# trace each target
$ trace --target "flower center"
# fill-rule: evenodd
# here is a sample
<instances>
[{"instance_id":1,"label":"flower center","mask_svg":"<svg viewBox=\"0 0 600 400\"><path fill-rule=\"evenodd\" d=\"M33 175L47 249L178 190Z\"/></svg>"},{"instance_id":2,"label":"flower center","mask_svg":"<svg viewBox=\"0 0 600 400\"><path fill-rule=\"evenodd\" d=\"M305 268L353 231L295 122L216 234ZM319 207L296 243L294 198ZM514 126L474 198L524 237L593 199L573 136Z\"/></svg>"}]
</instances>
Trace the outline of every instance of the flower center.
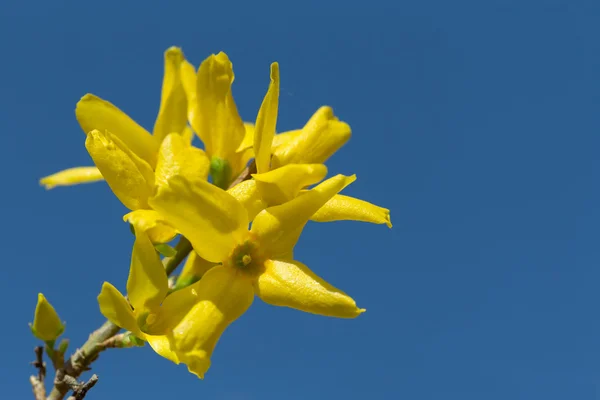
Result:
<instances>
[{"instance_id":1,"label":"flower center","mask_svg":"<svg viewBox=\"0 0 600 400\"><path fill-rule=\"evenodd\" d=\"M239 270L252 275L257 275L262 267L262 258L260 253L258 244L252 240L248 240L237 246L232 252L228 260L223 264L227 264Z\"/></svg>"}]
</instances>

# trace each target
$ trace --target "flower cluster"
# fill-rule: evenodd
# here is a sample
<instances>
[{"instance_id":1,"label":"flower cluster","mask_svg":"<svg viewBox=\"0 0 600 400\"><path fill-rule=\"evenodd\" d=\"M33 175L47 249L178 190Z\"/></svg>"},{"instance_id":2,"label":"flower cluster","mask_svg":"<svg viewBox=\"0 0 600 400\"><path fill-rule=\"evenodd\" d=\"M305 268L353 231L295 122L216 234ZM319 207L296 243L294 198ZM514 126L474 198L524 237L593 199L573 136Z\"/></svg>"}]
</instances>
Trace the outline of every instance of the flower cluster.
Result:
<instances>
[{"instance_id":1,"label":"flower cluster","mask_svg":"<svg viewBox=\"0 0 600 400\"><path fill-rule=\"evenodd\" d=\"M328 222L342 220L355 220L391 226L389 210L340 193L356 176L335 175L325 180L328 172L324 162L350 139L350 126L336 117L330 107L320 107L301 129L276 134L280 80L278 63L271 64L269 86L254 123L245 123L238 113L231 89L234 78L232 64L225 52L210 56L196 69L187 61L179 48L169 48L165 54L165 68L159 112L151 134L114 105L91 94L86 95L77 103L76 116L87 137L85 146L96 166L67 169L42 179L41 183L48 188L104 180L129 212L123 217L132 227L136 237L132 252L126 297L108 282L104 282L98 300L102 314L115 324L150 344L156 353L176 363L185 363L191 372L202 378L210 366L211 355L220 336L229 325L247 311L256 296L267 303L331 317L354 318L364 312L350 296L326 282L295 258L294 247L307 221ZM179 235L188 240L193 248L176 283L171 286L157 248ZM202 140L203 150L191 144L195 134ZM61 325L54 320L50 333L59 332Z\"/></svg>"}]
</instances>

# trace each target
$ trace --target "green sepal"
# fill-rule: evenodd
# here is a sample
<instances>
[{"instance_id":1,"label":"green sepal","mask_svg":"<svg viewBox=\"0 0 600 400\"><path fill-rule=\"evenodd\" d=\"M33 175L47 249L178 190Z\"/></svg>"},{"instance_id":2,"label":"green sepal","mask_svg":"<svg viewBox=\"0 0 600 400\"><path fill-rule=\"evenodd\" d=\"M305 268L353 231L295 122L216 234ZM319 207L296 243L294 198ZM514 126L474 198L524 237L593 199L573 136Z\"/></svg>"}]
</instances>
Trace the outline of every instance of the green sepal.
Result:
<instances>
[{"instance_id":1,"label":"green sepal","mask_svg":"<svg viewBox=\"0 0 600 400\"><path fill-rule=\"evenodd\" d=\"M212 156L210 164L210 174L212 178L212 183L216 186L225 190L227 189L231 181L231 177L232 173L231 168L228 161L222 159L218 157Z\"/></svg>"},{"instance_id":2,"label":"green sepal","mask_svg":"<svg viewBox=\"0 0 600 400\"><path fill-rule=\"evenodd\" d=\"M156 243L158 244L154 244L155 249L162 255L165 257L173 257L177 254L177 250L169 245L165 243Z\"/></svg>"}]
</instances>

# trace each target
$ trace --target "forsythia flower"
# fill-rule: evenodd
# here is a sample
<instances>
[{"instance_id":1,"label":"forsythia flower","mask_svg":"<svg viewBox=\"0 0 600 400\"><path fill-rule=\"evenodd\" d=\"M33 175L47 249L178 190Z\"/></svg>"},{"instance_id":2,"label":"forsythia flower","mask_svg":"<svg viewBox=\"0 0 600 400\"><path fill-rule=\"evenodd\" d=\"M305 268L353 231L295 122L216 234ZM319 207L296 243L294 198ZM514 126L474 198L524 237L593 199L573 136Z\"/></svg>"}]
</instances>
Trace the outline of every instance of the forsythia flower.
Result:
<instances>
[{"instance_id":1,"label":"forsythia flower","mask_svg":"<svg viewBox=\"0 0 600 400\"><path fill-rule=\"evenodd\" d=\"M338 121L329 107L322 107L311 119L305 128L298 131L275 135L278 110L279 84L279 70L277 62L271 65L271 82L256 119L253 147L257 172L251 176L255 179L242 182L230 189L229 193L243 203L248 212L249 221L253 219L259 212L267 207L282 204L298 196L304 188L320 181L327 175L327 168L323 163L350 138L350 128L346 123ZM324 222L340 220L355 220L388 225L391 229L390 211L386 209L356 198L340 195L336 195L310 218L315 221ZM275 136L290 136L284 143L277 146L273 144Z\"/></svg>"},{"instance_id":2,"label":"forsythia flower","mask_svg":"<svg viewBox=\"0 0 600 400\"><path fill-rule=\"evenodd\" d=\"M181 80L180 71L184 58L180 49L174 47L167 50L165 54L165 71L159 112L152 135L114 105L91 94L86 95L77 103L76 116L87 137L85 145L97 168L114 193L131 212L125 215L124 219L147 230L153 242L168 242L178 233L172 228L162 223L160 215L149 207L147 200L154 190L155 179L164 179L164 175L174 172L161 169L161 162L166 158L173 157L175 151L181 159L187 159L183 173L192 173L204 179L209 175L209 161L203 151L191 145L192 132L187 125L186 105L187 101ZM79 183L99 178L91 167L82 167L60 172L40 181L48 187L64 184Z\"/></svg>"},{"instance_id":3,"label":"forsythia flower","mask_svg":"<svg viewBox=\"0 0 600 400\"><path fill-rule=\"evenodd\" d=\"M197 282L166 297L158 308L166 292L166 276L158 271L160 263L156 260L134 270L133 260L128 286L128 294L134 310L129 309L124 298L113 286L105 282L99 301L103 314L120 326L124 326L147 340L158 353L177 363L185 363L190 371L202 378L210 365L210 357L219 338L228 325L244 313L252 303L255 294L269 304L289 307L316 314L344 318L354 318L364 311L358 308L352 299L317 276L305 265L293 259L292 252L300 233L312 214L355 178L339 175L329 179L288 203L264 210L255 218L249 231L246 211L238 201L226 192L202 180L173 175L165 186L159 186L156 196L150 199L154 208L160 211L168 222L177 227L191 242L196 252L204 259L222 264L211 269ZM131 288L133 281L146 288L136 293ZM148 244L148 253L155 253Z\"/></svg>"},{"instance_id":4,"label":"forsythia flower","mask_svg":"<svg viewBox=\"0 0 600 400\"><path fill-rule=\"evenodd\" d=\"M109 102L90 94L83 96L76 106L76 117L83 131L87 134L95 129L103 134L107 131L119 138L130 150L154 168L156 164L158 150L162 141L169 133L176 132L181 134L191 142L193 134L187 125L187 118L186 114L187 102L181 79L181 66L185 59L181 49L172 46L164 53L165 66L160 107L152 135L118 108ZM102 173L95 167L76 167L59 172L41 179L40 183L48 189L58 186L65 186L102 180Z\"/></svg>"},{"instance_id":5,"label":"forsythia flower","mask_svg":"<svg viewBox=\"0 0 600 400\"><path fill-rule=\"evenodd\" d=\"M178 364L183 362L191 372L202 378L211 365L212 352L225 329L248 309L256 296L271 305L288 307L315 314L343 318L355 318L363 312L351 297L326 282L293 257L294 246L308 221L356 220L391 226L389 210L361 200L338 194L356 178L338 175L321 182L329 172L323 163L349 140L351 133L349 125L335 117L330 107L320 107L302 129L276 134L279 96L279 68L277 63L271 64L270 83L254 125L242 121L232 95L233 67L226 53L213 54L203 61L197 71L185 58L180 49L172 47L165 54L165 68L159 112L152 135L111 103L89 94L80 100L76 108L77 119L87 136L85 145L96 166L71 168L42 179L41 183L48 188L104 179L118 199L131 211L123 217L133 226L136 238L132 251L126 297L108 282L104 282L98 301L102 314L115 324L150 344L156 353ZM193 249L172 292L155 244L171 241L178 233L192 244ZM40 295L32 330L40 338L56 339L64 328L51 305ZM252 178L229 187L254 156L257 172ZM205 151L190 145L195 132L203 142ZM178 261L190 251L188 247Z\"/></svg>"},{"instance_id":6,"label":"forsythia flower","mask_svg":"<svg viewBox=\"0 0 600 400\"><path fill-rule=\"evenodd\" d=\"M234 78L232 63L224 52L212 55L203 61L196 72L191 64L185 61L181 68L183 84L188 100L188 119L194 131L204 143L206 153L211 161L211 174L214 184L222 188L227 188L232 180L241 172L250 158L251 152L243 150L237 150L246 135L252 132L251 125L244 124L238 112L232 93L231 88Z\"/></svg>"},{"instance_id":7,"label":"forsythia flower","mask_svg":"<svg viewBox=\"0 0 600 400\"><path fill-rule=\"evenodd\" d=\"M155 310L167 296L168 290L168 279L162 263L152 243L144 231L134 226L136 237L132 252L129 275L127 282L127 290L129 302L114 286L107 282L103 284L98 300L101 312L108 319L120 327L127 329L140 338L148 342L158 354L177 363L177 357L171 352L167 337L163 335L147 335L141 330L149 313Z\"/></svg>"},{"instance_id":8,"label":"forsythia flower","mask_svg":"<svg viewBox=\"0 0 600 400\"><path fill-rule=\"evenodd\" d=\"M55 341L64 331L64 326L54 308L46 299L42 293L38 293L38 300L35 311L33 323L30 326L33 335L39 339L46 341Z\"/></svg>"}]
</instances>

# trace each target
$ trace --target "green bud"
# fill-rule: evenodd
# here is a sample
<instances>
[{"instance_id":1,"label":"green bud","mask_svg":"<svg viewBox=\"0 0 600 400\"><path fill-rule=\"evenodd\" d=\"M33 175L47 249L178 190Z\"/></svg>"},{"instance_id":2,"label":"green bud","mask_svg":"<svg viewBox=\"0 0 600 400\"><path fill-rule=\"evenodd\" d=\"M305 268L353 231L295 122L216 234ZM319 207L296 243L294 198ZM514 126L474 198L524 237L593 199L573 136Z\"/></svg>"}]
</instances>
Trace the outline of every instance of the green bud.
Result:
<instances>
[{"instance_id":1,"label":"green bud","mask_svg":"<svg viewBox=\"0 0 600 400\"><path fill-rule=\"evenodd\" d=\"M166 257L171 257L176 256L177 252L174 248L169 245L165 243L157 243L159 244L154 244L155 249L162 255Z\"/></svg>"},{"instance_id":2,"label":"green bud","mask_svg":"<svg viewBox=\"0 0 600 400\"><path fill-rule=\"evenodd\" d=\"M56 340L64 331L65 327L61 321L55 310L52 306L46 299L42 293L38 293L38 300L35 311L34 320L30 327L33 334L37 338L47 342Z\"/></svg>"},{"instance_id":3,"label":"green bud","mask_svg":"<svg viewBox=\"0 0 600 400\"><path fill-rule=\"evenodd\" d=\"M228 162L218 157L211 157L210 170L210 174L214 185L225 190L227 189L231 181L231 177L232 173L231 168Z\"/></svg>"},{"instance_id":4,"label":"green bud","mask_svg":"<svg viewBox=\"0 0 600 400\"><path fill-rule=\"evenodd\" d=\"M142 347L145 345L145 341L136 336L131 333L129 333L124 337L123 342L123 347Z\"/></svg>"}]
</instances>

